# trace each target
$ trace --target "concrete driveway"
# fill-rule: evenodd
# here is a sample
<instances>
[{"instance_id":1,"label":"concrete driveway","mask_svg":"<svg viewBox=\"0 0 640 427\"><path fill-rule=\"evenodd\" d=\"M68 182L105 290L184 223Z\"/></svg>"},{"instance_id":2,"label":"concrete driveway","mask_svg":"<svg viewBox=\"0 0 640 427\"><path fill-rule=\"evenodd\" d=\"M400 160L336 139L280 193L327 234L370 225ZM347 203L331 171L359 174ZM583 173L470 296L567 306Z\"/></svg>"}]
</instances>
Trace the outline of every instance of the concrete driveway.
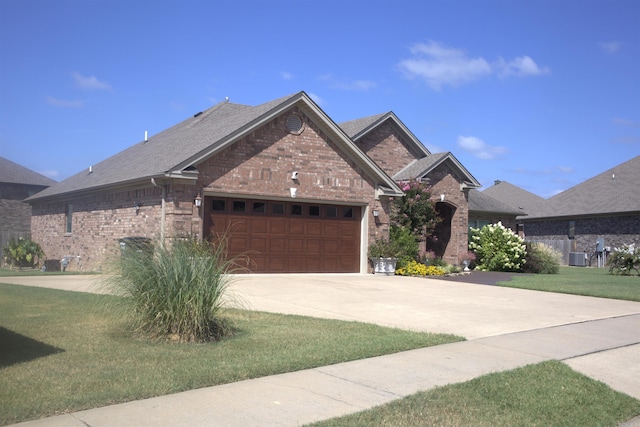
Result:
<instances>
[{"instance_id":1,"label":"concrete driveway","mask_svg":"<svg viewBox=\"0 0 640 427\"><path fill-rule=\"evenodd\" d=\"M271 274L267 275L237 275L233 277L229 294L234 300L233 305L253 310L364 322L413 330L453 334L472 339L555 326L640 313L640 302L635 302L552 293L425 278L355 274ZM100 285L101 275L61 275L46 276L0 277L0 282L84 292L107 293Z\"/></svg>"}]
</instances>

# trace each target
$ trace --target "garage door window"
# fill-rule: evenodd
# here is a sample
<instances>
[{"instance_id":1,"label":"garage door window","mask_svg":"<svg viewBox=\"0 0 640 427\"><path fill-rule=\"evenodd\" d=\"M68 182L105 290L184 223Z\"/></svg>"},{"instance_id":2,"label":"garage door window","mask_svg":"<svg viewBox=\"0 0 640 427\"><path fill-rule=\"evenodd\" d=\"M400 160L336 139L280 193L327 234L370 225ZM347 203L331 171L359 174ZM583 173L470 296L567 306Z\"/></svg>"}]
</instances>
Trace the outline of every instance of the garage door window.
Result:
<instances>
[{"instance_id":1,"label":"garage door window","mask_svg":"<svg viewBox=\"0 0 640 427\"><path fill-rule=\"evenodd\" d=\"M226 205L225 200L215 199L212 202L212 210L215 212L225 212L226 210Z\"/></svg>"},{"instance_id":2,"label":"garage door window","mask_svg":"<svg viewBox=\"0 0 640 427\"><path fill-rule=\"evenodd\" d=\"M329 218L337 218L338 216L338 208L335 206L327 206L326 209L326 217Z\"/></svg>"},{"instance_id":3,"label":"garage door window","mask_svg":"<svg viewBox=\"0 0 640 427\"><path fill-rule=\"evenodd\" d=\"M284 215L285 211L285 205L281 203L273 203L272 206L272 214L277 215Z\"/></svg>"},{"instance_id":4,"label":"garage door window","mask_svg":"<svg viewBox=\"0 0 640 427\"><path fill-rule=\"evenodd\" d=\"M348 207L344 207L346 208L343 208L343 218L353 218L353 208Z\"/></svg>"},{"instance_id":5,"label":"garage door window","mask_svg":"<svg viewBox=\"0 0 640 427\"><path fill-rule=\"evenodd\" d=\"M292 204L291 207L291 215L299 216L302 215L303 212L302 205Z\"/></svg>"},{"instance_id":6,"label":"garage door window","mask_svg":"<svg viewBox=\"0 0 640 427\"><path fill-rule=\"evenodd\" d=\"M244 201L233 201L233 212L236 213L245 213L246 211L246 202Z\"/></svg>"},{"instance_id":7,"label":"garage door window","mask_svg":"<svg viewBox=\"0 0 640 427\"><path fill-rule=\"evenodd\" d=\"M266 211L266 203L264 202L253 202L253 213L256 214L264 214Z\"/></svg>"},{"instance_id":8,"label":"garage door window","mask_svg":"<svg viewBox=\"0 0 640 427\"><path fill-rule=\"evenodd\" d=\"M319 217L320 215L320 206L310 205L308 208L308 215L312 217Z\"/></svg>"}]
</instances>

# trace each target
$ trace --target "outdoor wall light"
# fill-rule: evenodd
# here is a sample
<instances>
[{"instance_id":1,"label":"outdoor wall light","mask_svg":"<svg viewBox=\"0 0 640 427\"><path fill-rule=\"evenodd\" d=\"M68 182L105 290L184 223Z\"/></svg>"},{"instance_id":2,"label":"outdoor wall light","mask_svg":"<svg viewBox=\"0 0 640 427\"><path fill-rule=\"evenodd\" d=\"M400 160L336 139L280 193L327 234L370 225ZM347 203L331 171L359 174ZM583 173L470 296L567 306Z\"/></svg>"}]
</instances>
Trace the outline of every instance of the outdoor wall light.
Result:
<instances>
[{"instance_id":1,"label":"outdoor wall light","mask_svg":"<svg viewBox=\"0 0 640 427\"><path fill-rule=\"evenodd\" d=\"M292 171L291 179L295 181L297 181L299 178L299 173L298 171L294 171L293 173Z\"/></svg>"},{"instance_id":2,"label":"outdoor wall light","mask_svg":"<svg viewBox=\"0 0 640 427\"><path fill-rule=\"evenodd\" d=\"M135 202L134 209L136 214L138 214L138 213L140 209L140 204L139 202Z\"/></svg>"},{"instance_id":3,"label":"outdoor wall light","mask_svg":"<svg viewBox=\"0 0 640 427\"><path fill-rule=\"evenodd\" d=\"M441 194L440 196L440 200L442 203L445 199L445 194Z\"/></svg>"},{"instance_id":4,"label":"outdoor wall light","mask_svg":"<svg viewBox=\"0 0 640 427\"><path fill-rule=\"evenodd\" d=\"M297 189L298 188L292 187L290 189L290 194L291 198L295 198L296 197Z\"/></svg>"},{"instance_id":5,"label":"outdoor wall light","mask_svg":"<svg viewBox=\"0 0 640 427\"><path fill-rule=\"evenodd\" d=\"M202 203L202 198L200 194L201 193L198 193L195 198L194 201L195 206L197 207L201 207Z\"/></svg>"},{"instance_id":6,"label":"outdoor wall light","mask_svg":"<svg viewBox=\"0 0 640 427\"><path fill-rule=\"evenodd\" d=\"M379 215L379 211L376 209L373 210L373 215L374 217L378 217Z\"/></svg>"}]
</instances>

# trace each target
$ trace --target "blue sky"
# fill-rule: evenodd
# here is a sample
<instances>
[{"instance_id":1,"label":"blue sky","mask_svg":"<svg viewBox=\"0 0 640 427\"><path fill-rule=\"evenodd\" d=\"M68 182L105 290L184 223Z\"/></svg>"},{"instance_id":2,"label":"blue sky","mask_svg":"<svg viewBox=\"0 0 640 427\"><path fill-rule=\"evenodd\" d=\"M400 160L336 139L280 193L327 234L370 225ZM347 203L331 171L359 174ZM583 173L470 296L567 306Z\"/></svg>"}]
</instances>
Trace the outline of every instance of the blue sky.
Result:
<instances>
[{"instance_id":1,"label":"blue sky","mask_svg":"<svg viewBox=\"0 0 640 427\"><path fill-rule=\"evenodd\" d=\"M196 1L150 0L106 1L0 0L0 155L59 181L143 139L146 130L151 136L229 97L231 102L254 105L305 90L336 123L392 110L432 152L451 151L487 189L496 179L505 180L546 198L640 154L640 3L636 0L425 1L327 0Z\"/></svg>"}]
</instances>

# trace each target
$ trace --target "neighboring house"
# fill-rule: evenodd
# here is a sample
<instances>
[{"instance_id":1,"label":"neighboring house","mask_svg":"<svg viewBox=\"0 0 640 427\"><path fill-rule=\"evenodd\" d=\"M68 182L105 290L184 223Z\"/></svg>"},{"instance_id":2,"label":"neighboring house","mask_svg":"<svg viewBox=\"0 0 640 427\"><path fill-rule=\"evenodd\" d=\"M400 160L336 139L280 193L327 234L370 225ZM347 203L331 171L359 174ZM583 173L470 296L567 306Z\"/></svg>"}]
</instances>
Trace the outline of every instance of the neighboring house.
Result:
<instances>
[{"instance_id":1,"label":"neighboring house","mask_svg":"<svg viewBox=\"0 0 640 427\"><path fill-rule=\"evenodd\" d=\"M512 230L522 236L523 233L521 224L516 218L523 215L523 210L512 206L486 194L487 190L481 192L476 190L469 191L469 219L468 223L469 227L477 228L481 228L486 225L493 224L500 222L506 227Z\"/></svg>"},{"instance_id":2,"label":"neighboring house","mask_svg":"<svg viewBox=\"0 0 640 427\"><path fill-rule=\"evenodd\" d=\"M43 247L49 258L77 257L81 261L69 267L90 270L100 269L109 256L118 255L119 240L126 237L147 237L161 242L173 238L192 237L210 239L226 234L230 256L245 255L252 259L248 267L254 272L367 272L369 265L366 255L368 246L375 238L388 238L390 200L403 194L395 180L424 179L432 184L439 211L449 214L448 244L441 251L448 262L457 262L457 255L467 249L466 217L468 189L480 186L450 153L432 155L392 112L337 125L303 92L254 107L222 102L85 170L30 198L33 209L32 235Z\"/></svg>"},{"instance_id":3,"label":"neighboring house","mask_svg":"<svg viewBox=\"0 0 640 427\"><path fill-rule=\"evenodd\" d=\"M593 259L599 237L604 240L604 247L613 248L632 243L640 244L640 155L632 159L564 191L546 200L539 209L530 212L528 216L519 219L524 223L526 240L568 240L571 252L587 253Z\"/></svg>"},{"instance_id":4,"label":"neighboring house","mask_svg":"<svg viewBox=\"0 0 640 427\"><path fill-rule=\"evenodd\" d=\"M0 156L0 254L11 238L29 237L31 222L31 206L23 200L29 197L56 183L51 179ZM1 255L0 260L5 258Z\"/></svg>"}]
</instances>

